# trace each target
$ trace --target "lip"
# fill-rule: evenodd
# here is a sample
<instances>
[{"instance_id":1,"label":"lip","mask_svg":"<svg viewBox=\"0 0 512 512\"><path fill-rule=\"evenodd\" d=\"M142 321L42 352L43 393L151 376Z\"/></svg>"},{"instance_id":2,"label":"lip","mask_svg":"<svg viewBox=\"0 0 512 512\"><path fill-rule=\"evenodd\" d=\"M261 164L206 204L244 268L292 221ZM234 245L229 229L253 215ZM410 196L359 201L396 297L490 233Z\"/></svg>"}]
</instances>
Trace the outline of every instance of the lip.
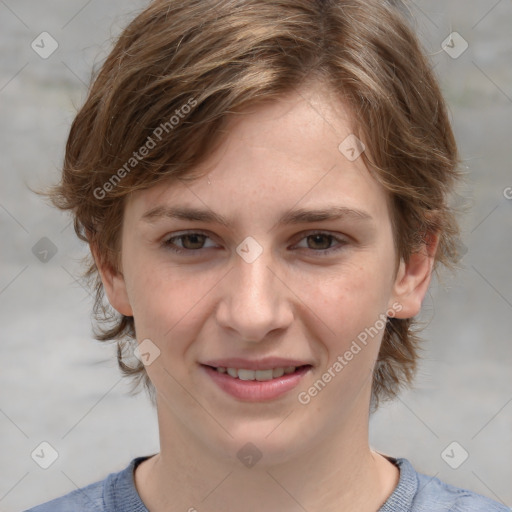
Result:
<instances>
[{"instance_id":1,"label":"lip","mask_svg":"<svg viewBox=\"0 0 512 512\"><path fill-rule=\"evenodd\" d=\"M286 374L280 377L265 381L250 380L246 381L236 378L231 377L226 373L220 373L215 369L210 366L223 366L227 361L234 366L226 366L232 368L261 369L269 368L269 363L265 362L265 367L254 368L256 362L252 361L253 367L242 366L247 364L246 360L241 366L237 366L241 363L234 364L234 359L223 360L223 364L208 365L202 364L200 368L223 392L239 400L247 402L265 402L278 399L298 386L304 377L312 369L312 365L296 364L282 364L290 361L281 359L278 365L272 367L289 366L301 366L293 374ZM258 360L258 364L263 362Z\"/></svg>"},{"instance_id":2,"label":"lip","mask_svg":"<svg viewBox=\"0 0 512 512\"><path fill-rule=\"evenodd\" d=\"M274 357L269 357L256 360L250 360L242 358L235 358L217 359L203 362L202 364L207 366L242 369L257 370L264 370L274 368L294 366L296 367L308 365L313 365L310 362L296 359L289 359Z\"/></svg>"}]
</instances>

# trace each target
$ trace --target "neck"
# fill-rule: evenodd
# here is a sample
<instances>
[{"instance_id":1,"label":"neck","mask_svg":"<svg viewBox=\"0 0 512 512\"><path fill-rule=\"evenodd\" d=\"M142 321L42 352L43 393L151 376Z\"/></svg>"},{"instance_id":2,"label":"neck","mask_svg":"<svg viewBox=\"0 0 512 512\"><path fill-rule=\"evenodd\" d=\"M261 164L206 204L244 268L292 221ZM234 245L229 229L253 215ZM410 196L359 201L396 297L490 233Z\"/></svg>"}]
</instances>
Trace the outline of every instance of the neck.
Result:
<instances>
[{"instance_id":1,"label":"neck","mask_svg":"<svg viewBox=\"0 0 512 512\"><path fill-rule=\"evenodd\" d=\"M368 415L365 422L340 425L322 437L321 441L304 449L293 456L286 454L272 455L277 447L266 446L264 456L252 466L241 464L242 458L219 455L219 451L203 443L192 435L191 430L175 420L166 405L159 404L161 452L140 464L135 473L135 482L138 491L149 512L190 511L242 510L249 512L265 510L327 512L343 510L347 512L375 512L388 498L398 483L399 471L391 462L370 449L368 442ZM250 448L247 453L252 456Z\"/></svg>"}]
</instances>

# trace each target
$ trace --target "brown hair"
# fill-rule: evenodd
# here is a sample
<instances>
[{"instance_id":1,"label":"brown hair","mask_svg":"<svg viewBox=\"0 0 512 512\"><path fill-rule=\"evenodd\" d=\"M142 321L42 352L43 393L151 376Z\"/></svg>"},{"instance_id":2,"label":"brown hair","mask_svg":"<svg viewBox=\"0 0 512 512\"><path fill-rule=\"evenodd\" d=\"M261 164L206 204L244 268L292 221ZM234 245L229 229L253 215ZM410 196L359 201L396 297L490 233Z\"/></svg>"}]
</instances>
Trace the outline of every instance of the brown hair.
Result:
<instances>
[{"instance_id":1,"label":"brown hair","mask_svg":"<svg viewBox=\"0 0 512 512\"><path fill-rule=\"evenodd\" d=\"M457 149L439 86L414 34L396 1L370 0L277 0L269 3L258 0L159 0L153 2L124 29L89 90L88 98L74 120L67 143L61 183L50 192L55 206L73 212L76 235L95 246L104 263L118 269L120 236L126 195L170 178L191 180L194 169L224 140L226 121L239 110L263 100L274 100L309 80L319 80L329 85L354 114L354 132L367 146L362 156L370 170L389 193L397 257L407 260L429 233L438 233L440 241L434 262L450 266L457 261L458 224L448 204L448 196L459 177ZM389 318L373 377L372 406L375 410L380 399L394 398L403 384L412 382L419 348L418 329L414 319ZM129 365L124 357L133 353L135 338L133 317L120 316L105 301L103 287L94 261L90 258L86 276L92 279L96 292L95 313L98 323L96 339L118 341L118 362L124 373L143 381L152 396L154 390L142 363L133 358Z\"/></svg>"}]
</instances>

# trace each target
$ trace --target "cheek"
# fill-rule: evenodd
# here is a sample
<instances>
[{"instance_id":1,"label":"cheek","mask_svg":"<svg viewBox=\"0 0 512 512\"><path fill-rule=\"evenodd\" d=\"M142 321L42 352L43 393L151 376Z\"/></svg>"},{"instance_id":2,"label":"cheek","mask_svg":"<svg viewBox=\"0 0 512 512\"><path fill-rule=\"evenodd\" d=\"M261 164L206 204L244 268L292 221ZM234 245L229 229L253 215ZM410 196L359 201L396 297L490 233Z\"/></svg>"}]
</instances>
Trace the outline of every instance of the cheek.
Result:
<instances>
[{"instance_id":1,"label":"cheek","mask_svg":"<svg viewBox=\"0 0 512 512\"><path fill-rule=\"evenodd\" d=\"M389 287L389 279L385 279L383 272L371 271L369 265L353 266L349 271L341 274L316 289L316 300L312 296L311 301L323 323L328 324L329 332L321 340L325 353L319 374L311 387L303 389L302 400L308 401L320 410L324 411L327 404L333 407L329 408L334 424L360 403L365 403L364 394L370 392L373 372L386 323L386 316ZM326 331L317 320L317 333Z\"/></svg>"},{"instance_id":2,"label":"cheek","mask_svg":"<svg viewBox=\"0 0 512 512\"><path fill-rule=\"evenodd\" d=\"M383 270L373 267L366 259L365 263L344 269L331 279L319 286L316 291L317 296L314 302L322 304L321 310L328 312L330 317L338 319L338 323L348 322L358 324L366 318L370 319L385 310L391 289L390 280Z\"/></svg>"},{"instance_id":3,"label":"cheek","mask_svg":"<svg viewBox=\"0 0 512 512\"><path fill-rule=\"evenodd\" d=\"M357 354L356 358L347 353L347 357L359 362L353 366L366 365L370 367L377 356L382 335L386 323L385 316L391 290L391 280L386 268L376 260L372 263L371 258L363 258L360 264L348 267L317 286L315 290L315 296L309 299L314 311L329 328L329 335L322 340L328 352L328 358L329 364L350 350Z\"/></svg>"},{"instance_id":4,"label":"cheek","mask_svg":"<svg viewBox=\"0 0 512 512\"><path fill-rule=\"evenodd\" d=\"M151 265L140 265L135 258L130 268L131 272L127 287L135 321L136 334L138 340L149 338L161 348L165 347L166 352L180 353L184 352L190 339L194 339L201 325L208 293L219 279L210 273L192 273L176 267L152 261Z\"/></svg>"}]
</instances>

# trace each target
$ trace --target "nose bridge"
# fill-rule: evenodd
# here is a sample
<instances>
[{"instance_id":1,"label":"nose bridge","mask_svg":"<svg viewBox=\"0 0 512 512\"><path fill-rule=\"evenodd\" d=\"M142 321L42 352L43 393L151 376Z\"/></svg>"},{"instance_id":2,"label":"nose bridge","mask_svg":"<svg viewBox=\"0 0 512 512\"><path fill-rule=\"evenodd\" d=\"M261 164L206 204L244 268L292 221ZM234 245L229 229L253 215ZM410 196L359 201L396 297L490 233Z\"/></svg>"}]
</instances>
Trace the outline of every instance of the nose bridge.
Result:
<instances>
[{"instance_id":1,"label":"nose bridge","mask_svg":"<svg viewBox=\"0 0 512 512\"><path fill-rule=\"evenodd\" d=\"M292 316L287 299L284 285L275 274L270 252L264 251L253 260L243 258L243 252L235 258L234 267L230 273L222 294L222 302L218 311L218 321L222 326L235 330L240 338L246 341L259 341L263 339L273 330L285 327L291 320Z\"/></svg>"}]
</instances>

